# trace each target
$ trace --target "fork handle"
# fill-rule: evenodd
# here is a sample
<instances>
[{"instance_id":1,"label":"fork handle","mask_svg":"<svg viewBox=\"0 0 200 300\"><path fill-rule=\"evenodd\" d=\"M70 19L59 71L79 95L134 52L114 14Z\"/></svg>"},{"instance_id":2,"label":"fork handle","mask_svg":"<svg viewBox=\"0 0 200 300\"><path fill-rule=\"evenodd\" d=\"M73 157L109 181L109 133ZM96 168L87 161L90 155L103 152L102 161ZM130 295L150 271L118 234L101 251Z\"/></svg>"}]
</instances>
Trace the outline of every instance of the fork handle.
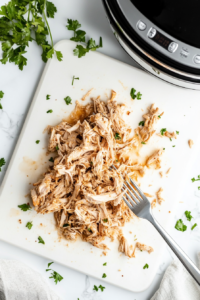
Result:
<instances>
[{"instance_id":1,"label":"fork handle","mask_svg":"<svg viewBox=\"0 0 200 300\"><path fill-rule=\"evenodd\" d=\"M199 285L200 285L200 271L197 267L192 261L186 254L177 244L171 237L163 228L157 221L152 214L151 214L149 218L148 219L157 230L169 246L179 259L188 271Z\"/></svg>"}]
</instances>

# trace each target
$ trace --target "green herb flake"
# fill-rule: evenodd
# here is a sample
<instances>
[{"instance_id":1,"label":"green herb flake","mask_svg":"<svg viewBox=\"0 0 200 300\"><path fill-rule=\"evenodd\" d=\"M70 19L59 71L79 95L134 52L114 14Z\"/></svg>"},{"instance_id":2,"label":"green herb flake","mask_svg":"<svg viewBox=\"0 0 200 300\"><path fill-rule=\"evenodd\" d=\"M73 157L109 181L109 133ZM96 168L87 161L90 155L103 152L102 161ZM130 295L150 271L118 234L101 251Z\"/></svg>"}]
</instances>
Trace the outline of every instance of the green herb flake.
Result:
<instances>
[{"instance_id":1,"label":"green herb flake","mask_svg":"<svg viewBox=\"0 0 200 300\"><path fill-rule=\"evenodd\" d=\"M1 173L1 169L6 163L4 158L1 158L0 161L0 171Z\"/></svg>"},{"instance_id":2,"label":"green herb flake","mask_svg":"<svg viewBox=\"0 0 200 300\"><path fill-rule=\"evenodd\" d=\"M106 219L103 219L103 222L108 222L108 221L107 217Z\"/></svg>"},{"instance_id":3,"label":"green herb flake","mask_svg":"<svg viewBox=\"0 0 200 300\"><path fill-rule=\"evenodd\" d=\"M39 144L40 142L40 140L36 140L36 144Z\"/></svg>"},{"instance_id":4,"label":"green herb flake","mask_svg":"<svg viewBox=\"0 0 200 300\"><path fill-rule=\"evenodd\" d=\"M64 98L64 99L66 103L66 105L72 104L72 99L68 96Z\"/></svg>"},{"instance_id":5,"label":"green herb flake","mask_svg":"<svg viewBox=\"0 0 200 300\"><path fill-rule=\"evenodd\" d=\"M89 228L86 229L90 232L91 232L91 229Z\"/></svg>"},{"instance_id":6,"label":"green herb flake","mask_svg":"<svg viewBox=\"0 0 200 300\"><path fill-rule=\"evenodd\" d=\"M136 93L135 95L136 91L134 88L131 88L130 95L133 100L136 98Z\"/></svg>"},{"instance_id":7,"label":"green herb flake","mask_svg":"<svg viewBox=\"0 0 200 300\"><path fill-rule=\"evenodd\" d=\"M165 150L165 148L162 149Z\"/></svg>"},{"instance_id":8,"label":"green herb flake","mask_svg":"<svg viewBox=\"0 0 200 300\"><path fill-rule=\"evenodd\" d=\"M166 128L162 128L160 131L161 135L164 135L164 131L165 132L168 130Z\"/></svg>"},{"instance_id":9,"label":"green herb flake","mask_svg":"<svg viewBox=\"0 0 200 300\"><path fill-rule=\"evenodd\" d=\"M179 135L179 131L176 131L176 134Z\"/></svg>"},{"instance_id":10,"label":"green herb flake","mask_svg":"<svg viewBox=\"0 0 200 300\"><path fill-rule=\"evenodd\" d=\"M79 80L79 77L77 77L73 76L72 82L72 86L74 84L74 80Z\"/></svg>"},{"instance_id":11,"label":"green herb flake","mask_svg":"<svg viewBox=\"0 0 200 300\"><path fill-rule=\"evenodd\" d=\"M193 178L191 180L192 182L199 181L200 180L199 175L197 179Z\"/></svg>"},{"instance_id":12,"label":"green herb flake","mask_svg":"<svg viewBox=\"0 0 200 300\"><path fill-rule=\"evenodd\" d=\"M38 239L38 243L45 244L45 243L41 236L39 236Z\"/></svg>"},{"instance_id":13,"label":"green herb flake","mask_svg":"<svg viewBox=\"0 0 200 300\"><path fill-rule=\"evenodd\" d=\"M95 284L93 290L98 291L98 288Z\"/></svg>"},{"instance_id":14,"label":"green herb flake","mask_svg":"<svg viewBox=\"0 0 200 300\"><path fill-rule=\"evenodd\" d=\"M170 141L172 141L172 138L170 138Z\"/></svg>"},{"instance_id":15,"label":"green herb flake","mask_svg":"<svg viewBox=\"0 0 200 300\"><path fill-rule=\"evenodd\" d=\"M2 91L0 91L0 100L3 98L4 94L4 92Z\"/></svg>"},{"instance_id":16,"label":"green herb flake","mask_svg":"<svg viewBox=\"0 0 200 300\"><path fill-rule=\"evenodd\" d=\"M102 293L104 290L106 288L101 285L99 285L99 289L100 289Z\"/></svg>"},{"instance_id":17,"label":"green herb flake","mask_svg":"<svg viewBox=\"0 0 200 300\"><path fill-rule=\"evenodd\" d=\"M185 215L188 221L192 221L190 220L194 217L191 216L191 212L189 211L185 211Z\"/></svg>"},{"instance_id":18,"label":"green herb flake","mask_svg":"<svg viewBox=\"0 0 200 300\"><path fill-rule=\"evenodd\" d=\"M52 156L49 160L50 162L54 163L54 160Z\"/></svg>"},{"instance_id":19,"label":"green herb flake","mask_svg":"<svg viewBox=\"0 0 200 300\"><path fill-rule=\"evenodd\" d=\"M144 269L148 269L149 267L148 263L147 265L146 263L143 268Z\"/></svg>"},{"instance_id":20,"label":"green herb flake","mask_svg":"<svg viewBox=\"0 0 200 300\"><path fill-rule=\"evenodd\" d=\"M159 116L158 114L158 118L161 118L160 114Z\"/></svg>"},{"instance_id":21,"label":"green herb flake","mask_svg":"<svg viewBox=\"0 0 200 300\"><path fill-rule=\"evenodd\" d=\"M33 225L32 222L27 222L26 226L30 231Z\"/></svg>"},{"instance_id":22,"label":"green herb flake","mask_svg":"<svg viewBox=\"0 0 200 300\"><path fill-rule=\"evenodd\" d=\"M140 126L144 126L145 122L146 121L140 121L138 125Z\"/></svg>"},{"instance_id":23,"label":"green herb flake","mask_svg":"<svg viewBox=\"0 0 200 300\"><path fill-rule=\"evenodd\" d=\"M146 144L143 140L141 143L142 144Z\"/></svg>"},{"instance_id":24,"label":"green herb flake","mask_svg":"<svg viewBox=\"0 0 200 300\"><path fill-rule=\"evenodd\" d=\"M53 113L53 110L51 109L46 112L48 113Z\"/></svg>"},{"instance_id":25,"label":"green herb flake","mask_svg":"<svg viewBox=\"0 0 200 300\"><path fill-rule=\"evenodd\" d=\"M103 272L102 278L106 278L108 276L104 273Z\"/></svg>"},{"instance_id":26,"label":"green herb flake","mask_svg":"<svg viewBox=\"0 0 200 300\"><path fill-rule=\"evenodd\" d=\"M48 271L52 271L51 275L52 276L48 278L52 279L50 278L54 279L55 284L56 284L61 281L63 280L63 278L60 274L55 271L51 269L46 269L47 273Z\"/></svg>"},{"instance_id":27,"label":"green herb flake","mask_svg":"<svg viewBox=\"0 0 200 300\"><path fill-rule=\"evenodd\" d=\"M199 185L198 190L200 190L200 186Z\"/></svg>"},{"instance_id":28,"label":"green herb flake","mask_svg":"<svg viewBox=\"0 0 200 300\"><path fill-rule=\"evenodd\" d=\"M195 223L191 228L192 231L197 225L197 223Z\"/></svg>"},{"instance_id":29,"label":"green herb flake","mask_svg":"<svg viewBox=\"0 0 200 300\"><path fill-rule=\"evenodd\" d=\"M48 269L53 263L55 262L51 262L49 263L48 264Z\"/></svg>"},{"instance_id":30,"label":"green herb flake","mask_svg":"<svg viewBox=\"0 0 200 300\"><path fill-rule=\"evenodd\" d=\"M66 223L66 224L63 225L63 227L68 227L70 225Z\"/></svg>"},{"instance_id":31,"label":"green herb flake","mask_svg":"<svg viewBox=\"0 0 200 300\"><path fill-rule=\"evenodd\" d=\"M55 147L58 152L59 148L57 144L56 147Z\"/></svg>"},{"instance_id":32,"label":"green herb flake","mask_svg":"<svg viewBox=\"0 0 200 300\"><path fill-rule=\"evenodd\" d=\"M103 266L107 266L107 262L106 261L103 265Z\"/></svg>"},{"instance_id":33,"label":"green herb flake","mask_svg":"<svg viewBox=\"0 0 200 300\"><path fill-rule=\"evenodd\" d=\"M141 97L142 95L139 91L136 95L137 100L141 100Z\"/></svg>"},{"instance_id":34,"label":"green herb flake","mask_svg":"<svg viewBox=\"0 0 200 300\"><path fill-rule=\"evenodd\" d=\"M185 225L184 224L182 220L183 219L179 219L176 223L175 227L178 231L182 231L183 232L187 230L187 226Z\"/></svg>"},{"instance_id":35,"label":"green herb flake","mask_svg":"<svg viewBox=\"0 0 200 300\"><path fill-rule=\"evenodd\" d=\"M49 100L50 99L50 95L46 95L46 100Z\"/></svg>"},{"instance_id":36,"label":"green herb flake","mask_svg":"<svg viewBox=\"0 0 200 300\"><path fill-rule=\"evenodd\" d=\"M171 146L174 147L175 147L175 145Z\"/></svg>"},{"instance_id":37,"label":"green herb flake","mask_svg":"<svg viewBox=\"0 0 200 300\"><path fill-rule=\"evenodd\" d=\"M31 208L29 204L21 204L23 205L18 205L18 206L22 211L26 211L31 210Z\"/></svg>"},{"instance_id":38,"label":"green herb flake","mask_svg":"<svg viewBox=\"0 0 200 300\"><path fill-rule=\"evenodd\" d=\"M117 140L121 139L120 135L118 134L120 133L115 133L114 139L115 138Z\"/></svg>"}]
</instances>

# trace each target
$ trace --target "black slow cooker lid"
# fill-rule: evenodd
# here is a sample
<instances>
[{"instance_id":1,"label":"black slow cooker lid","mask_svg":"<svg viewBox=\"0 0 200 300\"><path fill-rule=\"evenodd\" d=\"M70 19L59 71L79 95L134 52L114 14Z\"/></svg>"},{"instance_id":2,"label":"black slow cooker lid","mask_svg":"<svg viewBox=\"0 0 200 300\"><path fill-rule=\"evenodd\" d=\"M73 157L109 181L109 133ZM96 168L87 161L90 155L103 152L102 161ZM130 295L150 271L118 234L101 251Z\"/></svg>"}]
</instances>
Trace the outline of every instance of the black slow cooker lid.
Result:
<instances>
[{"instance_id":1,"label":"black slow cooker lid","mask_svg":"<svg viewBox=\"0 0 200 300\"><path fill-rule=\"evenodd\" d=\"M140 12L144 14L147 18L160 28L169 34L182 41L192 46L200 48L200 0L130 0Z\"/></svg>"},{"instance_id":2,"label":"black slow cooker lid","mask_svg":"<svg viewBox=\"0 0 200 300\"><path fill-rule=\"evenodd\" d=\"M133 50L136 53L142 58L152 65L159 68L162 71L166 72L164 65L166 65L172 68L171 70L166 70L169 75L175 76L184 80L185 76L177 73L176 76L172 69L175 69L185 73L186 74L190 74L196 76L200 76L200 69L194 68L183 64L173 60L166 56L161 52L157 50L144 40L140 37L134 28L127 19L122 10L119 4L120 0L102 0L110 20L113 26L118 32L121 37ZM134 47L134 43L135 43L143 50L151 56L155 58L153 62L149 57L144 55L137 47ZM200 82L200 79L194 78L188 76L187 80L198 83ZM163 65L161 64L157 65L156 60L157 60L163 63ZM147 2L144 0L137 0L143 2ZM147 14L148 9L146 9ZM135 42L133 43L131 41L131 40ZM139 8L142 9L142 7ZM177 1L179 0L174 0Z\"/></svg>"}]
</instances>

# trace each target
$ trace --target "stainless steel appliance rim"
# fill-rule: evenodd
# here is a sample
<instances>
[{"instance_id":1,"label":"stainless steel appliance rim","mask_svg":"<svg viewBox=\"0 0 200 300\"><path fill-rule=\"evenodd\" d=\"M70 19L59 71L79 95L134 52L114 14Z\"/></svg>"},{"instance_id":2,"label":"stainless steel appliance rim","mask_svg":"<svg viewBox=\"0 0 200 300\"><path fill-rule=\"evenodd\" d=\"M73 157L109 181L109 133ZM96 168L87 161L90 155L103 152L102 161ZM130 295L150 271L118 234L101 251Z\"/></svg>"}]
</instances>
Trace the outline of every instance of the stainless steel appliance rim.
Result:
<instances>
[{"instance_id":1,"label":"stainless steel appliance rim","mask_svg":"<svg viewBox=\"0 0 200 300\"><path fill-rule=\"evenodd\" d=\"M196 90L200 90L200 83L191 80L195 79L200 81L200 76L198 75L188 73L178 70L167 65L162 62L145 51L130 38L125 31L121 28L112 11L107 0L102 0L103 4L106 11L109 22L112 30L115 36L122 47L141 67L153 75L171 84L184 88ZM156 64L156 67L152 65L148 62L141 56L129 46L126 40L128 40L138 51L140 53ZM165 72L159 68L159 66L163 68L167 71L171 71L172 73L181 75L184 79L172 75ZM190 80L186 79L189 78Z\"/></svg>"}]
</instances>

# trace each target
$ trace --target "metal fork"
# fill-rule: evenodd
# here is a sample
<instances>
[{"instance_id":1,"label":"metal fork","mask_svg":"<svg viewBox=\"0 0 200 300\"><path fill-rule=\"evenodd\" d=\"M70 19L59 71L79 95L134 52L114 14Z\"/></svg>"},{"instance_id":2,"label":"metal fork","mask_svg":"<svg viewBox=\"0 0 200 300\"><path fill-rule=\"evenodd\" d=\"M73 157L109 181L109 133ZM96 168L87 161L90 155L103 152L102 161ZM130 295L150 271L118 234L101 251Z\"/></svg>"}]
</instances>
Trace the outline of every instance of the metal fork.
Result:
<instances>
[{"instance_id":1,"label":"metal fork","mask_svg":"<svg viewBox=\"0 0 200 300\"><path fill-rule=\"evenodd\" d=\"M129 178L130 182L129 184L129 182L125 180L124 182L123 188L124 194L123 199L132 212L136 215L141 218L147 219L157 230L179 259L198 284L200 285L200 271L196 266L184 252L175 242L170 236L162 227L157 221L154 217L152 213L151 205L148 199L143 193L141 190L134 182L131 178ZM114 166L113 167L116 169Z\"/></svg>"}]
</instances>

